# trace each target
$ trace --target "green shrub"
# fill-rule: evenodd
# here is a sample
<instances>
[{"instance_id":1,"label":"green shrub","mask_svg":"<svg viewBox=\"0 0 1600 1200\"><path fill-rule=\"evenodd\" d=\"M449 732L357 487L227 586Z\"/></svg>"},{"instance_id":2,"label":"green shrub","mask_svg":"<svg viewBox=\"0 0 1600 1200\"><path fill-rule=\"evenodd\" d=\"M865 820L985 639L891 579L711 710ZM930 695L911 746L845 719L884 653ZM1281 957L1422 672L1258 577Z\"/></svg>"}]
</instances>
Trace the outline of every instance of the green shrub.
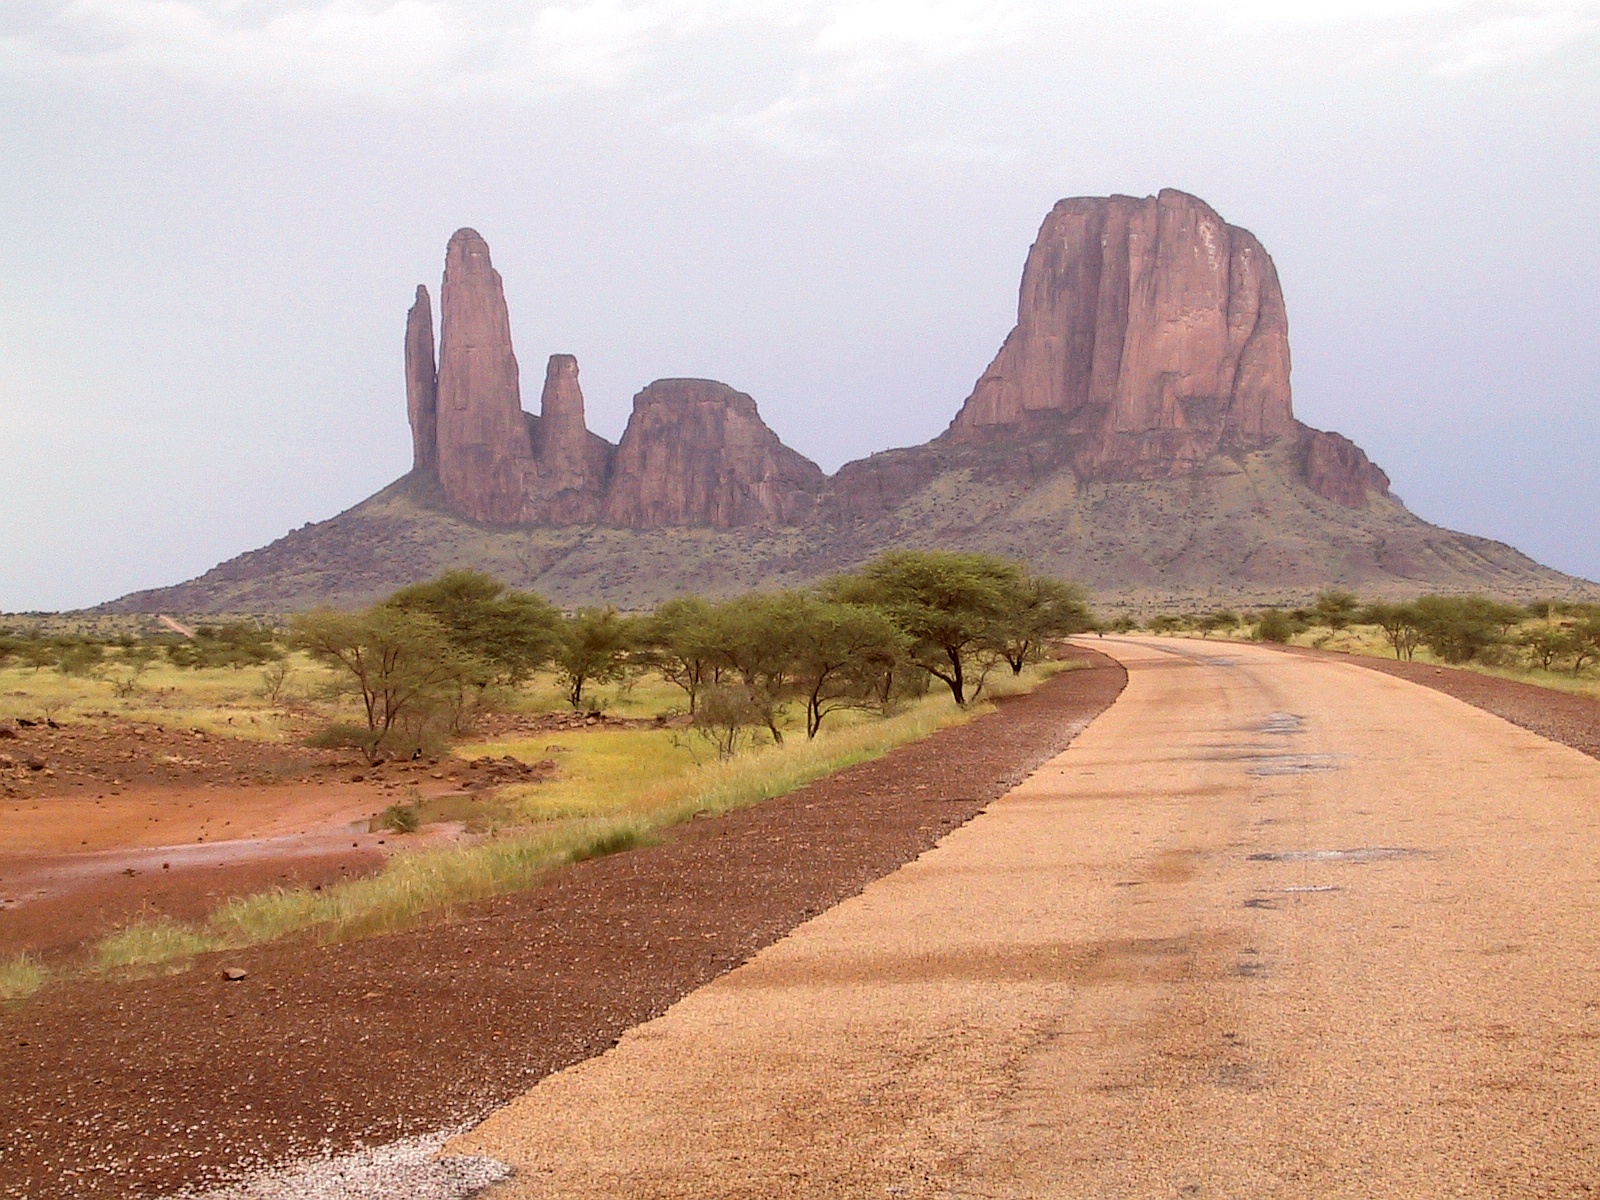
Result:
<instances>
[{"instance_id":1,"label":"green shrub","mask_svg":"<svg viewBox=\"0 0 1600 1200\"><path fill-rule=\"evenodd\" d=\"M1287 613L1274 607L1261 613L1256 621L1255 640L1278 644L1287 644L1296 632L1298 623Z\"/></svg>"}]
</instances>

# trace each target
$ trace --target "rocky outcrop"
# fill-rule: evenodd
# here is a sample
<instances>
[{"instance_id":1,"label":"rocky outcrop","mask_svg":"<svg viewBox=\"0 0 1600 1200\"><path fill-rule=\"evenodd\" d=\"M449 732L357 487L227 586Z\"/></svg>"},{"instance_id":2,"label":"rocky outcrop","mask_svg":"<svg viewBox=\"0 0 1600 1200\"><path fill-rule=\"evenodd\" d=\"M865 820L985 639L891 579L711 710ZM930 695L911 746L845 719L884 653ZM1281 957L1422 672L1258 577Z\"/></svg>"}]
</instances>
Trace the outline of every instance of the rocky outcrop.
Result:
<instances>
[{"instance_id":1,"label":"rocky outcrop","mask_svg":"<svg viewBox=\"0 0 1600 1200\"><path fill-rule=\"evenodd\" d=\"M1320 431L1301 425L1302 451L1302 474L1307 485L1319 495L1351 508L1364 507L1372 495L1385 496L1390 495L1390 481L1385 473L1368 459L1367 455L1351 441L1338 433Z\"/></svg>"},{"instance_id":2,"label":"rocky outcrop","mask_svg":"<svg viewBox=\"0 0 1600 1200\"><path fill-rule=\"evenodd\" d=\"M456 513L471 519L499 525L535 518L531 501L537 476L529 432L521 407L518 372L501 278L491 264L488 245L476 231L462 228L449 241L442 289L437 401L438 478L446 501Z\"/></svg>"},{"instance_id":3,"label":"rocky outcrop","mask_svg":"<svg viewBox=\"0 0 1600 1200\"><path fill-rule=\"evenodd\" d=\"M413 306L408 312L404 348L405 377L408 415L413 437L413 471L433 475L437 469L437 377L431 303L426 286L418 285Z\"/></svg>"},{"instance_id":4,"label":"rocky outcrop","mask_svg":"<svg viewBox=\"0 0 1600 1200\"><path fill-rule=\"evenodd\" d=\"M615 456L603 517L609 523L638 529L680 525L723 527L793 524L809 514L824 485L824 475L817 465L784 445L760 418L754 399L723 384L701 379L669 379L653 382L635 397L633 411Z\"/></svg>"},{"instance_id":5,"label":"rocky outcrop","mask_svg":"<svg viewBox=\"0 0 1600 1200\"><path fill-rule=\"evenodd\" d=\"M577 359L559 353L549 359L538 415L523 412L504 293L483 238L469 228L456 232L447 249L437 373L427 291L420 287L406 325L406 373L416 469L436 474L446 505L459 515L494 524L739 527L877 521L924 492L926 502L949 505L971 487L1031 488L1067 468L1081 482L1130 482L1236 470L1241 454L1282 445L1277 461L1297 463L1300 480L1321 496L1351 508L1388 493L1388 479L1347 439L1306 429L1292 415L1287 314L1273 262L1258 240L1189 194L1167 189L1156 196L1063 199L1046 218L1024 266L1016 325L944 434L927 445L888 451L845 466L831 481L763 424L751 397L710 380L662 379L640 392L619 446L587 430Z\"/></svg>"},{"instance_id":6,"label":"rocky outcrop","mask_svg":"<svg viewBox=\"0 0 1600 1200\"><path fill-rule=\"evenodd\" d=\"M1079 198L1060 201L1046 218L1025 265L1016 326L941 440L957 444L1020 440L1043 433L1073 441L1073 465L1088 479L1135 479L1183 474L1222 448L1260 446L1293 434L1286 311L1272 260L1251 233L1227 224L1203 202L1182 192L1167 190L1154 197Z\"/></svg>"},{"instance_id":7,"label":"rocky outcrop","mask_svg":"<svg viewBox=\"0 0 1600 1200\"><path fill-rule=\"evenodd\" d=\"M558 354L550 357L538 416L528 418L538 471L537 493L544 518L553 525L587 524L599 519L614 450L612 444L587 429L577 361L572 355Z\"/></svg>"}]
</instances>

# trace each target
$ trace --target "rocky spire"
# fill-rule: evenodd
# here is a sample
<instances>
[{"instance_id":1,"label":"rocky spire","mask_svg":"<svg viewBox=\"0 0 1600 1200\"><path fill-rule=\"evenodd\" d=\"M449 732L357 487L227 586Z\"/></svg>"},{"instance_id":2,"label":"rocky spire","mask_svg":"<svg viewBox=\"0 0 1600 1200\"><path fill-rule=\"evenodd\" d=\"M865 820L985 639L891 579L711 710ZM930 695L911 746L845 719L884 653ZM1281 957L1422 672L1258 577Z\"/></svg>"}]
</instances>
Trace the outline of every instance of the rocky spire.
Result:
<instances>
[{"instance_id":1,"label":"rocky spire","mask_svg":"<svg viewBox=\"0 0 1600 1200\"><path fill-rule=\"evenodd\" d=\"M1124 196L1063 200L1046 218L1024 268L1017 325L942 439L959 443L1011 439L1046 432L1084 435L1073 461L1088 478L1127 478L1180 473L1226 444L1253 448L1295 434L1289 380L1287 317L1273 261L1252 234L1227 224L1203 202L1182 192L1167 190L1142 200Z\"/></svg>"},{"instance_id":2,"label":"rocky spire","mask_svg":"<svg viewBox=\"0 0 1600 1200\"><path fill-rule=\"evenodd\" d=\"M536 473L528 427L520 403L519 379L501 278L491 265L488 245L475 230L460 229L448 244L441 298L441 326L438 372L438 473L445 498L459 514L489 523L513 523L527 518Z\"/></svg>"},{"instance_id":3,"label":"rocky spire","mask_svg":"<svg viewBox=\"0 0 1600 1200\"><path fill-rule=\"evenodd\" d=\"M405 337L405 372L408 413L413 437L414 454L413 471L435 475L438 465L437 440L437 377L431 303L426 286L418 285L414 304L408 312Z\"/></svg>"},{"instance_id":4,"label":"rocky spire","mask_svg":"<svg viewBox=\"0 0 1600 1200\"><path fill-rule=\"evenodd\" d=\"M587 430L577 359L571 355L559 354L550 356L542 396L536 451L538 459L541 493L548 505L550 519L556 524L584 523L598 518L608 445Z\"/></svg>"}]
</instances>

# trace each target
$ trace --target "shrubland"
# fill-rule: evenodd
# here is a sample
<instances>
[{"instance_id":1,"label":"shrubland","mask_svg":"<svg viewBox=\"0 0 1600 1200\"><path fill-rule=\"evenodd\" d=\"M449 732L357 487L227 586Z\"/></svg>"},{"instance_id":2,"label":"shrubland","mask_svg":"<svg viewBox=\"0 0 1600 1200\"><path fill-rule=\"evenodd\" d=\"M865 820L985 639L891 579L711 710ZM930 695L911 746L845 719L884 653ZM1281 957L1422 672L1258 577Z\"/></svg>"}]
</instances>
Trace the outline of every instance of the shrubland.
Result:
<instances>
[{"instance_id":1,"label":"shrubland","mask_svg":"<svg viewBox=\"0 0 1600 1200\"><path fill-rule=\"evenodd\" d=\"M312 610L284 623L245 619L110 632L17 627L0 634L0 716L92 721L116 717L339 748L374 766L392 760L554 759L551 777L499 789L492 800L407 797L380 815L384 827L403 836L434 820L464 819L472 835L464 845L397 852L378 875L316 890L286 889L232 901L202 922L137 922L91 948L95 969L146 967L304 930L331 939L396 928L450 905L524 886L549 867L648 841L675 822L768 798L969 717L991 697L1032 685L1059 665L1045 661L1050 643L1095 624L1082 591L1002 559L972 554L901 551L814 586L717 599L685 595L640 614L596 607L569 613L476 571L452 571L356 611ZM38 985L39 964L19 959L8 966L0 990L16 995ZM537 718L565 711L578 723L553 732Z\"/></svg>"}]
</instances>

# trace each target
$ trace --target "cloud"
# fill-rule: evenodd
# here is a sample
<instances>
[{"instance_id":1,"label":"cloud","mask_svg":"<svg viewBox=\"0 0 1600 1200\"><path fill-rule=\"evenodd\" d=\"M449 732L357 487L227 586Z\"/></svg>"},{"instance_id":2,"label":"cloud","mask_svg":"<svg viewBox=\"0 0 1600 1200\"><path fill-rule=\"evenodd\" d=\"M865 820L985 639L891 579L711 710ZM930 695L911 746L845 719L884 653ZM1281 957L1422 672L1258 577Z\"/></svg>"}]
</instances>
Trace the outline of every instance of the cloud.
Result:
<instances>
[{"instance_id":1,"label":"cloud","mask_svg":"<svg viewBox=\"0 0 1600 1200\"><path fill-rule=\"evenodd\" d=\"M1581 42L1600 37L1600 0L1296 0L1145 0L1154 7L1210 14L1239 29L1263 33L1347 33L1366 41L1366 49L1384 51L1375 57L1419 64L1432 75L1454 77L1549 57Z\"/></svg>"}]
</instances>

